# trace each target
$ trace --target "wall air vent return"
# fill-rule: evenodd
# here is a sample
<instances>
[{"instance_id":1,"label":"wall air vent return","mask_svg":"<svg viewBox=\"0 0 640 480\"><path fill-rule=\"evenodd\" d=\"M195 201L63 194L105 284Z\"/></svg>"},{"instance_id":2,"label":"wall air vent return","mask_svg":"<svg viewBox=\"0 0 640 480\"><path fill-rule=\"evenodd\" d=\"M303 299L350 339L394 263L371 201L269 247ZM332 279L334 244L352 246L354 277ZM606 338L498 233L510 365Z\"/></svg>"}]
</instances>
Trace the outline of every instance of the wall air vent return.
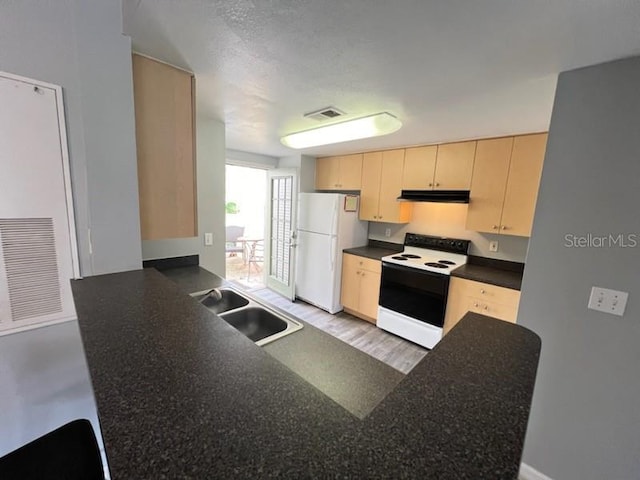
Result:
<instances>
[{"instance_id":1,"label":"wall air vent return","mask_svg":"<svg viewBox=\"0 0 640 480\"><path fill-rule=\"evenodd\" d=\"M332 119L341 116L346 113L334 107L325 107L325 108L312 112L303 115L305 118L309 118L320 121Z\"/></svg>"},{"instance_id":2,"label":"wall air vent return","mask_svg":"<svg viewBox=\"0 0 640 480\"><path fill-rule=\"evenodd\" d=\"M26 218L0 219L0 244L7 282L12 320L15 322L39 316L62 312L62 301L59 280L53 221L51 218Z\"/></svg>"}]
</instances>

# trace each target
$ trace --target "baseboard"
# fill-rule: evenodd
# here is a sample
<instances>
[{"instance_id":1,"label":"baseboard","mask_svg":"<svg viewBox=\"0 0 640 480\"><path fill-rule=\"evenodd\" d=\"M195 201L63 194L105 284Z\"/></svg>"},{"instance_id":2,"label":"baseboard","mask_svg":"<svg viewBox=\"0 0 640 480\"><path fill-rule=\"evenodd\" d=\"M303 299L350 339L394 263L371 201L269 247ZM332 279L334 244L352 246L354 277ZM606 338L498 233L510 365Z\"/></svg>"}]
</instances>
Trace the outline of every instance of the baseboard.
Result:
<instances>
[{"instance_id":1,"label":"baseboard","mask_svg":"<svg viewBox=\"0 0 640 480\"><path fill-rule=\"evenodd\" d=\"M552 480L551 478L538 471L532 467L522 462L520 469L518 479L521 480Z\"/></svg>"}]
</instances>

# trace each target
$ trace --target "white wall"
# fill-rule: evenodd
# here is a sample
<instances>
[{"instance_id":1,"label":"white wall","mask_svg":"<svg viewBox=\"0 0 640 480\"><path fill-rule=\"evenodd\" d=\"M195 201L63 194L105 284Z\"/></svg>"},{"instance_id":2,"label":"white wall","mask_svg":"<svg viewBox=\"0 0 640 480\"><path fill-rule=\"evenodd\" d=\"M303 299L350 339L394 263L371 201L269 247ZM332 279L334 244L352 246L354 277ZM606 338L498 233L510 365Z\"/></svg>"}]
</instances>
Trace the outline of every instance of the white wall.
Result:
<instances>
[{"instance_id":1,"label":"white wall","mask_svg":"<svg viewBox=\"0 0 640 480\"><path fill-rule=\"evenodd\" d=\"M61 0L54 2L25 0L18 2L3 2L0 18L0 70L63 86L70 155L70 159L80 258L81 273L85 276L141 268L141 259L132 81L130 39L122 35L121 2L117 0ZM93 254L89 248L89 228L91 232Z\"/></svg>"},{"instance_id":2,"label":"white wall","mask_svg":"<svg viewBox=\"0 0 640 480\"><path fill-rule=\"evenodd\" d=\"M640 479L640 288L640 245L630 249L612 245L607 248L568 248L565 235L640 234L638 207L640 186L640 57L563 73L559 78L538 202L523 284L518 322L534 331L542 337L542 351L523 461L554 479L565 480ZM590 288L595 285L630 292L625 317L618 317L586 309Z\"/></svg>"},{"instance_id":3,"label":"white wall","mask_svg":"<svg viewBox=\"0 0 640 480\"><path fill-rule=\"evenodd\" d=\"M487 234L466 230L465 225L468 205L462 204L454 204L424 203L418 202L413 205L412 221L407 224L394 224L374 222L369 223L369 239L403 243L406 232L466 239L473 241L469 252L474 255L518 262L525 262L529 238L504 235ZM489 242L494 240L498 241L499 252L489 252ZM386 229L390 229L391 237L386 237Z\"/></svg>"}]
</instances>

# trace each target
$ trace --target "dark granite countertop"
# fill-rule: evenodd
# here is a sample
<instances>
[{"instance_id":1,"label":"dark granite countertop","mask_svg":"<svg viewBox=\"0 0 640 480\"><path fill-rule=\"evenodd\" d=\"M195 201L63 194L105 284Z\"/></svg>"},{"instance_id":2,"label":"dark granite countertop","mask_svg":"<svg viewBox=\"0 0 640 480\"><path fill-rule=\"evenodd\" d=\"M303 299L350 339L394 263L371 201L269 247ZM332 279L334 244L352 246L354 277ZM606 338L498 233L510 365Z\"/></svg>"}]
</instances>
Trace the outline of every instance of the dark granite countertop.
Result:
<instances>
[{"instance_id":1,"label":"dark granite countertop","mask_svg":"<svg viewBox=\"0 0 640 480\"><path fill-rule=\"evenodd\" d=\"M192 293L199 292L214 288L220 287L226 283L225 279L199 266L187 266L185 267L180 267L163 270L162 274L168 277L181 288L181 290L187 293Z\"/></svg>"},{"instance_id":2,"label":"dark granite countertop","mask_svg":"<svg viewBox=\"0 0 640 480\"><path fill-rule=\"evenodd\" d=\"M394 254L394 253L401 252L404 248L402 244L396 244L388 242L369 240L369 244L365 246L355 247L342 250L345 253L351 254L376 260L380 260L382 257Z\"/></svg>"},{"instance_id":3,"label":"dark granite countertop","mask_svg":"<svg viewBox=\"0 0 640 480\"><path fill-rule=\"evenodd\" d=\"M469 313L362 421L185 294L185 277L180 287L153 269L85 278L72 283L79 323L94 389L111 474L113 479L234 478L362 478L515 479L518 472L541 343L536 335L520 326Z\"/></svg>"},{"instance_id":4,"label":"dark granite countertop","mask_svg":"<svg viewBox=\"0 0 640 480\"><path fill-rule=\"evenodd\" d=\"M457 277L495 285L516 290L520 290L522 281L524 266L522 263L498 260L481 257L469 256L467 264L457 268L451 272L451 276Z\"/></svg>"},{"instance_id":5,"label":"dark granite countertop","mask_svg":"<svg viewBox=\"0 0 640 480\"><path fill-rule=\"evenodd\" d=\"M264 350L358 418L365 418L397 385L405 375L373 357L318 329L308 323L304 323L304 328L300 331L264 346Z\"/></svg>"}]
</instances>

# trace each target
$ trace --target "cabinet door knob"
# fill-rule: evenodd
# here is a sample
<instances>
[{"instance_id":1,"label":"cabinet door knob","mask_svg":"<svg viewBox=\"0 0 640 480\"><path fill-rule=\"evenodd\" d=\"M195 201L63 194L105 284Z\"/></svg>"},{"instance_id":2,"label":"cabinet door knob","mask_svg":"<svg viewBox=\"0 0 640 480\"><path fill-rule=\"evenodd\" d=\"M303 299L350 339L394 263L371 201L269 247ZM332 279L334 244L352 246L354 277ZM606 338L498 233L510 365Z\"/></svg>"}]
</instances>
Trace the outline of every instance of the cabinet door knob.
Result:
<instances>
[{"instance_id":1,"label":"cabinet door knob","mask_svg":"<svg viewBox=\"0 0 640 480\"><path fill-rule=\"evenodd\" d=\"M500 227L497 225L493 225L492 229L493 228L495 230L496 230Z\"/></svg>"},{"instance_id":2,"label":"cabinet door knob","mask_svg":"<svg viewBox=\"0 0 640 480\"><path fill-rule=\"evenodd\" d=\"M502 225L501 228L502 230L506 230L508 227L504 225Z\"/></svg>"},{"instance_id":3,"label":"cabinet door knob","mask_svg":"<svg viewBox=\"0 0 640 480\"><path fill-rule=\"evenodd\" d=\"M481 289L480 292L481 294L485 294L485 290L483 289Z\"/></svg>"},{"instance_id":4,"label":"cabinet door knob","mask_svg":"<svg viewBox=\"0 0 640 480\"><path fill-rule=\"evenodd\" d=\"M486 304L484 307L484 310L488 311L488 307Z\"/></svg>"},{"instance_id":5,"label":"cabinet door knob","mask_svg":"<svg viewBox=\"0 0 640 480\"><path fill-rule=\"evenodd\" d=\"M365 275L364 271L363 273L362 271L361 276L364 277Z\"/></svg>"},{"instance_id":6,"label":"cabinet door knob","mask_svg":"<svg viewBox=\"0 0 640 480\"><path fill-rule=\"evenodd\" d=\"M381 219L384 217L380 216L377 218Z\"/></svg>"},{"instance_id":7,"label":"cabinet door knob","mask_svg":"<svg viewBox=\"0 0 640 480\"><path fill-rule=\"evenodd\" d=\"M436 182L435 186L437 187L440 186L440 183Z\"/></svg>"},{"instance_id":8,"label":"cabinet door knob","mask_svg":"<svg viewBox=\"0 0 640 480\"><path fill-rule=\"evenodd\" d=\"M474 307L478 308L477 307L479 306L478 303L474 303Z\"/></svg>"},{"instance_id":9,"label":"cabinet door knob","mask_svg":"<svg viewBox=\"0 0 640 480\"><path fill-rule=\"evenodd\" d=\"M428 186L431 187L433 186L433 183L429 183Z\"/></svg>"}]
</instances>

